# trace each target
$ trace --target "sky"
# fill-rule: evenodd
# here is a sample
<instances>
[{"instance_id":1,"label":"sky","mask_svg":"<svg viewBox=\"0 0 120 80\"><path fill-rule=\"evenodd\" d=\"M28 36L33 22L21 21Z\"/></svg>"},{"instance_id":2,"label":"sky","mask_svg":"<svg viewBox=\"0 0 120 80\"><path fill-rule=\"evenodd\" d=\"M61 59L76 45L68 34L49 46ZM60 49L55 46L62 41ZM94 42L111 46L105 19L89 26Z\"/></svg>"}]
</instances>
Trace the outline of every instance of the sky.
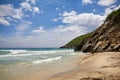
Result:
<instances>
[{"instance_id":1,"label":"sky","mask_svg":"<svg viewBox=\"0 0 120 80\"><path fill-rule=\"evenodd\" d=\"M44 47L58 47L62 46L67 43L71 40L80 35L90 32L94 30L101 25L104 21L107 15L114 10L120 8L120 0L0 0L0 48L25 48L29 47L33 48Z\"/></svg>"}]
</instances>

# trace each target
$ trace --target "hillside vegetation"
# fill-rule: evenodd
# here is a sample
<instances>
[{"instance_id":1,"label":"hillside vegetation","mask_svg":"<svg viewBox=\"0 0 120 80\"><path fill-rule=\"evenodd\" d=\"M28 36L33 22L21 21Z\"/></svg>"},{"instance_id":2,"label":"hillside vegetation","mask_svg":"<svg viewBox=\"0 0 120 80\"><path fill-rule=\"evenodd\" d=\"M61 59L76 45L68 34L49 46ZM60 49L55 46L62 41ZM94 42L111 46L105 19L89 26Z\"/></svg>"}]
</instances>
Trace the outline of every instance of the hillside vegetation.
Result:
<instances>
[{"instance_id":1,"label":"hillside vegetation","mask_svg":"<svg viewBox=\"0 0 120 80\"><path fill-rule=\"evenodd\" d=\"M77 44L78 44L84 39L88 37L91 33L86 34L82 35L81 35L75 38L63 46L59 48L75 48L73 47L77 46Z\"/></svg>"},{"instance_id":2,"label":"hillside vegetation","mask_svg":"<svg viewBox=\"0 0 120 80\"><path fill-rule=\"evenodd\" d=\"M105 21L105 22L111 20L115 18L118 18L120 14L120 7L119 9L112 12L108 15Z\"/></svg>"}]
</instances>

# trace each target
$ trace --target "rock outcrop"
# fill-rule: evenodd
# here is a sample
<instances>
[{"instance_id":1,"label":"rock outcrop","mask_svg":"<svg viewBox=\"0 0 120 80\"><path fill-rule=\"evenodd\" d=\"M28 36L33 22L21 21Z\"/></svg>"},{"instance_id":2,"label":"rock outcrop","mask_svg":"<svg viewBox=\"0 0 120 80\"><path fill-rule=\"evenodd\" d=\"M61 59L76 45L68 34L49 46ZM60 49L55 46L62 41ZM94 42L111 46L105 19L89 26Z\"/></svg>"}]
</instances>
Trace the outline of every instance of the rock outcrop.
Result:
<instances>
[{"instance_id":1,"label":"rock outcrop","mask_svg":"<svg viewBox=\"0 0 120 80\"><path fill-rule=\"evenodd\" d=\"M79 44L75 47L75 51L91 52L104 52L108 51L106 52L113 51L120 51L120 9L119 9L115 11L114 11L109 15L108 16L105 21L99 28L94 31L93 31L89 37L82 40L80 44Z\"/></svg>"}]
</instances>

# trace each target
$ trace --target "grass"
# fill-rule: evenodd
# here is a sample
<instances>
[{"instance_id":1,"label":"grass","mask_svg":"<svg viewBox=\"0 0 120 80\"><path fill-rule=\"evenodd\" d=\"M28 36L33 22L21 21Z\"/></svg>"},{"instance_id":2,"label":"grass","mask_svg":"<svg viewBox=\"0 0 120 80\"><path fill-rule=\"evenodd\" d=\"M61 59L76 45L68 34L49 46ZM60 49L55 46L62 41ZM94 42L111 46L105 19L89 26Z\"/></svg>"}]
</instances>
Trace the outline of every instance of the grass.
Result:
<instances>
[{"instance_id":1,"label":"grass","mask_svg":"<svg viewBox=\"0 0 120 80\"><path fill-rule=\"evenodd\" d=\"M109 14L105 21L108 21L113 19L119 17L120 13L120 8L114 11Z\"/></svg>"},{"instance_id":2,"label":"grass","mask_svg":"<svg viewBox=\"0 0 120 80\"><path fill-rule=\"evenodd\" d=\"M87 34L86 34L79 36L72 40L64 46L68 47L72 47L73 48L78 44L84 39L90 35L90 33L89 33Z\"/></svg>"}]
</instances>

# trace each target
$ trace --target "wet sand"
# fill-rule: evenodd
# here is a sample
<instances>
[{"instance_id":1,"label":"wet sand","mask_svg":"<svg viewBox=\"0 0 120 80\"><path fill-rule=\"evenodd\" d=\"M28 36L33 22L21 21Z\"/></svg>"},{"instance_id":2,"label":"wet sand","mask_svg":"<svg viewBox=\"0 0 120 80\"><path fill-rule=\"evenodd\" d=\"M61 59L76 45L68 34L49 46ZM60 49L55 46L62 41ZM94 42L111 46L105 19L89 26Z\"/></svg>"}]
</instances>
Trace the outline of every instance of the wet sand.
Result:
<instances>
[{"instance_id":1,"label":"wet sand","mask_svg":"<svg viewBox=\"0 0 120 80\"><path fill-rule=\"evenodd\" d=\"M76 68L79 64L80 60L84 58L84 56L88 56L87 55L83 55L83 54L81 55L77 55L72 57L72 56L67 58L55 61L48 63L39 64L33 65L29 65L22 63L24 64L13 65L6 67L1 67L0 70L1 68L0 73L0 80L46 80L52 77L65 72L76 69Z\"/></svg>"},{"instance_id":2,"label":"wet sand","mask_svg":"<svg viewBox=\"0 0 120 80\"><path fill-rule=\"evenodd\" d=\"M78 67L77 67L73 70L62 73L54 76L48 79L49 80L120 80L120 52L101 52L99 53L91 54L83 58L80 62Z\"/></svg>"}]
</instances>

